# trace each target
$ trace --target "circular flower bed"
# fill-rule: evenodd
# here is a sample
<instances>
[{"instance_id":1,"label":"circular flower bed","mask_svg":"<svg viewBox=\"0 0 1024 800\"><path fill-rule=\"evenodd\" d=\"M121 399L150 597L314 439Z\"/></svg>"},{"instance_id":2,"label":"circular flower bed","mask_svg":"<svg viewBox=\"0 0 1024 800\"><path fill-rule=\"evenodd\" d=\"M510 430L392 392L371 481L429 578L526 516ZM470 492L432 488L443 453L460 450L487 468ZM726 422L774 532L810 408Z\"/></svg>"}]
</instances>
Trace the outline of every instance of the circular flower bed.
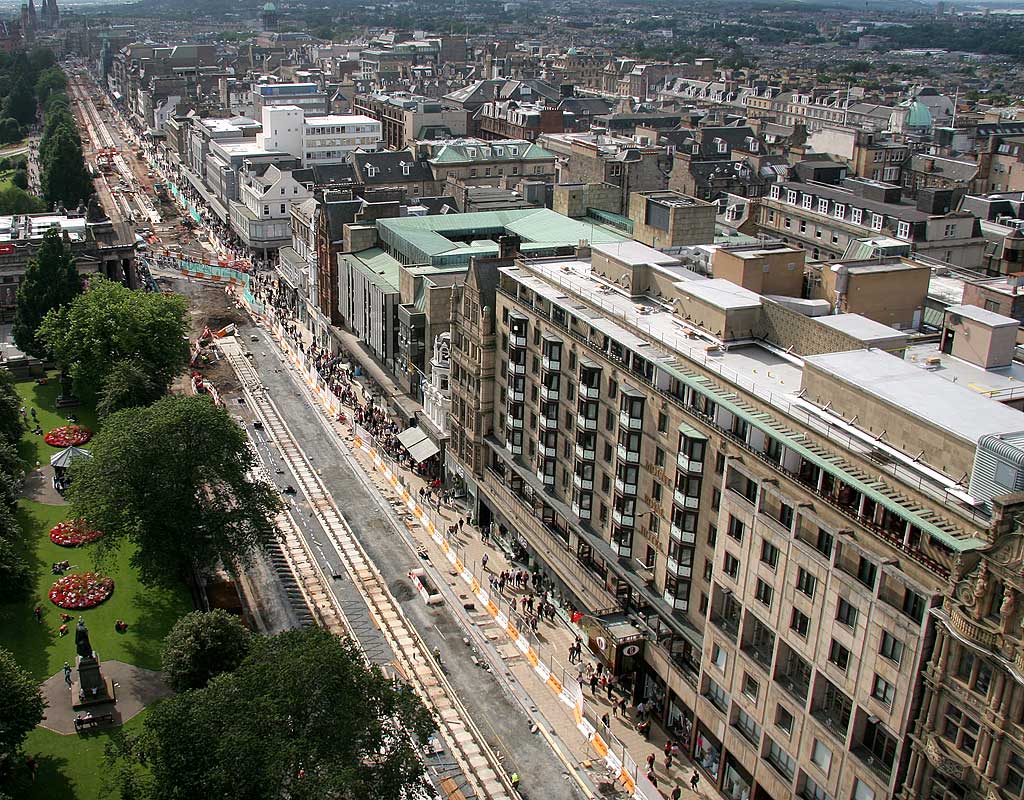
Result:
<instances>
[{"instance_id":1,"label":"circular flower bed","mask_svg":"<svg viewBox=\"0 0 1024 800\"><path fill-rule=\"evenodd\" d=\"M62 522L52 528L50 532L50 538L53 543L65 547L76 547L91 543L99 539L104 535L102 531L93 529L84 524L82 520L76 520Z\"/></svg>"},{"instance_id":2,"label":"circular flower bed","mask_svg":"<svg viewBox=\"0 0 1024 800\"><path fill-rule=\"evenodd\" d=\"M46 443L52 446L64 448L64 447L81 445L89 441L92 437L92 431L80 425L73 424L55 428L45 434L44 439Z\"/></svg>"},{"instance_id":3,"label":"circular flower bed","mask_svg":"<svg viewBox=\"0 0 1024 800\"><path fill-rule=\"evenodd\" d=\"M57 606L68 609L88 609L97 606L111 597L114 587L114 582L111 578L92 572L65 575L54 584L49 593L50 600Z\"/></svg>"}]
</instances>

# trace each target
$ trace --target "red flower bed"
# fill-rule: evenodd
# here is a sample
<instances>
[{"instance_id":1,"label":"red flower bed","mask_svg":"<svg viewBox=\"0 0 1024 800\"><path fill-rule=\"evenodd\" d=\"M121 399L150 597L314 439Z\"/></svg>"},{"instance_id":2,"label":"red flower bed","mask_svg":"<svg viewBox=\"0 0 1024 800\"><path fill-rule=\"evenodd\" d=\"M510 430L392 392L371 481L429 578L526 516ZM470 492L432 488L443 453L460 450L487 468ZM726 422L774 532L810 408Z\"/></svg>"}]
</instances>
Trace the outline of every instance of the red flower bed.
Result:
<instances>
[{"instance_id":1,"label":"red flower bed","mask_svg":"<svg viewBox=\"0 0 1024 800\"><path fill-rule=\"evenodd\" d=\"M92 437L92 431L80 425L73 424L55 428L45 434L44 439L46 443L52 446L64 448L70 446L77 446L88 442Z\"/></svg>"},{"instance_id":2,"label":"red flower bed","mask_svg":"<svg viewBox=\"0 0 1024 800\"><path fill-rule=\"evenodd\" d=\"M84 524L82 520L63 521L51 529L50 534L51 541L59 546L70 547L76 547L91 543L99 539L104 535L102 531L93 529Z\"/></svg>"},{"instance_id":3,"label":"red flower bed","mask_svg":"<svg viewBox=\"0 0 1024 800\"><path fill-rule=\"evenodd\" d=\"M109 599L113 592L115 582L111 578L92 572L65 575L54 584L49 593L50 600L56 605L63 608L80 610L92 608Z\"/></svg>"}]
</instances>

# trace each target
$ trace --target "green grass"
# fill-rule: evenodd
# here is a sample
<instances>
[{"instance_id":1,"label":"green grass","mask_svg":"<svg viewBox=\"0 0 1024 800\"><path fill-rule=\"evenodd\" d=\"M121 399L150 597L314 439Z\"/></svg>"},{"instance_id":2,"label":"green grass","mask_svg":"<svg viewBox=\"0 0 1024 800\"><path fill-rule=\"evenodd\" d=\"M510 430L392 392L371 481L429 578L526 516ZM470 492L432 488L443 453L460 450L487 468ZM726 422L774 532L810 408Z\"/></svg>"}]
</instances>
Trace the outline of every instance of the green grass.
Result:
<instances>
[{"instance_id":1,"label":"green grass","mask_svg":"<svg viewBox=\"0 0 1024 800\"><path fill-rule=\"evenodd\" d=\"M111 550L101 550L95 545L78 548L62 548L49 541L49 528L71 516L67 505L47 505L24 498L18 502L17 515L22 532L21 550L32 571L34 586L32 593L22 600L0 604L0 646L11 651L21 666L41 682L58 672L75 654L73 632L59 638L60 609L49 601L48 592L57 577L50 572L53 562L69 559L73 571L97 570L115 579L113 597L96 608L80 612L88 625L91 643L102 660L117 660L150 669L159 669L161 641L177 619L193 608L185 586L173 589L143 587L130 563L134 546L126 542ZM22 785L14 796L28 800L98 800L105 795L104 777L108 770L102 754L107 743L122 730L139 727L145 715L145 711L121 729L81 736L64 736L38 727L29 736L23 749L40 763L35 783ZM15 388L28 408L35 408L40 426L45 430L67 423L67 415L72 412L80 422L96 432L99 422L91 408L55 409L55 399L61 387L53 374L48 384L18 383ZM18 448L29 470L38 462L44 464L57 449L46 444L41 437L26 431ZM130 626L124 635L114 631L114 620L123 619ZM32 611L38 603L44 610L42 625L36 622Z\"/></svg>"},{"instance_id":2,"label":"green grass","mask_svg":"<svg viewBox=\"0 0 1024 800\"><path fill-rule=\"evenodd\" d=\"M73 660L74 650L73 632L64 638L59 637L60 609L49 601L48 592L57 577L51 574L51 564L66 559L71 562L73 572L96 570L108 575L115 580L114 593L110 599L96 608L80 612L69 611L76 619L79 614L85 618L93 647L103 660L117 660L151 669L160 669L160 647L163 638L178 618L192 609L185 587L177 591L142 586L130 564L132 546L127 543L99 557L97 546L62 548L49 541L49 528L68 517L68 508L23 500L19 503L18 518L24 534L25 547L24 554L34 572L35 590L30 596L19 602L0 604L0 646L11 650L22 666L41 682L60 670L65 660ZM43 624L36 623L32 612L37 603L44 608ZM129 626L127 632L118 634L114 629L114 621L122 618Z\"/></svg>"},{"instance_id":3,"label":"green grass","mask_svg":"<svg viewBox=\"0 0 1024 800\"><path fill-rule=\"evenodd\" d=\"M15 387L17 392L22 399L27 411L34 408L37 413L39 424L45 433L56 427L68 424L67 416L73 415L86 427L95 432L98 428L97 416L94 410L84 405L72 408L57 409L55 401L60 391L60 384L57 373L51 371L48 383L41 385L33 381L16 383ZM19 453L28 467L32 468L38 463L45 465L49 463L49 458L61 449L47 445L42 436L26 432L19 444Z\"/></svg>"},{"instance_id":4,"label":"green grass","mask_svg":"<svg viewBox=\"0 0 1024 800\"><path fill-rule=\"evenodd\" d=\"M106 785L109 769L104 758L104 747L122 732L138 731L147 713L145 709L121 728L80 735L64 736L39 727L29 734L24 749L25 753L33 756L38 763L35 783L22 782L16 796L25 800L51 800L73 798L80 800L105 797Z\"/></svg>"}]
</instances>

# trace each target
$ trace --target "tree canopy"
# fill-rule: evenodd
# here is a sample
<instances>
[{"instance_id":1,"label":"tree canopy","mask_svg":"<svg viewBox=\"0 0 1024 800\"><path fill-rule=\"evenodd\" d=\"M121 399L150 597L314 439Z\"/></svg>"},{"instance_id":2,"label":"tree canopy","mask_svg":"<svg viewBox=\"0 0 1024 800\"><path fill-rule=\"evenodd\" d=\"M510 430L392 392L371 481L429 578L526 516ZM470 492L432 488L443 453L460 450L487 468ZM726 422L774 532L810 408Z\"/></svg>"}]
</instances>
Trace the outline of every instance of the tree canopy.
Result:
<instances>
[{"instance_id":1,"label":"tree canopy","mask_svg":"<svg viewBox=\"0 0 1024 800\"><path fill-rule=\"evenodd\" d=\"M206 687L171 697L150 709L139 737L127 739L120 771L122 780L129 775L134 796L148 800L183 797L244 797L250 800L295 800L401 798L421 783L422 766L415 748L435 729L427 711L411 691L393 682L375 667L367 666L355 646L319 629L290 631L255 641L252 651L235 671L214 677Z\"/></svg>"},{"instance_id":2,"label":"tree canopy","mask_svg":"<svg viewBox=\"0 0 1024 800\"><path fill-rule=\"evenodd\" d=\"M25 79L17 81L12 87L3 104L3 116L15 119L19 123L23 125L31 124L35 118L37 108L36 99L31 86Z\"/></svg>"},{"instance_id":3,"label":"tree canopy","mask_svg":"<svg viewBox=\"0 0 1024 800\"><path fill-rule=\"evenodd\" d=\"M16 343L20 349L29 354L41 358L47 354L46 345L37 336L40 325L48 313L72 301L81 292L81 283L70 246L64 239L59 228L53 227L46 232L35 257L28 264L25 275L18 288L15 315L12 331Z\"/></svg>"},{"instance_id":4,"label":"tree canopy","mask_svg":"<svg viewBox=\"0 0 1024 800\"><path fill-rule=\"evenodd\" d=\"M42 720L45 707L45 702L34 679L22 669L9 651L0 647L0 695L4 702L3 722L0 726L0 785L5 784L20 761L21 747L27 734Z\"/></svg>"},{"instance_id":5,"label":"tree canopy","mask_svg":"<svg viewBox=\"0 0 1024 800\"><path fill-rule=\"evenodd\" d=\"M76 207L79 203L88 199L93 192L92 180L86 168L80 138L76 131L71 130L65 125L60 125L55 128L44 153L42 140L40 146L41 185L44 199L50 204L62 203L67 207Z\"/></svg>"},{"instance_id":6,"label":"tree canopy","mask_svg":"<svg viewBox=\"0 0 1024 800\"><path fill-rule=\"evenodd\" d=\"M179 692L191 689L202 689L216 675L235 670L249 652L252 644L252 636L236 617L221 609L215 609L209 612L193 612L178 620L165 639L162 655L162 666L170 686Z\"/></svg>"},{"instance_id":7,"label":"tree canopy","mask_svg":"<svg viewBox=\"0 0 1024 800\"><path fill-rule=\"evenodd\" d=\"M38 337L72 379L76 393L86 400L103 400L103 410L107 412L150 402L165 394L173 379L186 367L188 356L186 304L182 297L134 291L97 275L89 275L87 290L67 305L47 313L38 330Z\"/></svg>"},{"instance_id":8,"label":"tree canopy","mask_svg":"<svg viewBox=\"0 0 1024 800\"><path fill-rule=\"evenodd\" d=\"M93 458L76 462L71 468L72 485L68 493L74 516L87 519L108 534L93 547L105 548L127 538L137 546L133 561L148 582L176 582L191 569L208 569L219 562L228 565L247 561L254 552L270 543L276 536L275 517L282 503L274 487L251 477L256 461L245 434L228 413L205 396L167 396L148 407L127 409L110 415L90 445Z\"/></svg>"}]
</instances>

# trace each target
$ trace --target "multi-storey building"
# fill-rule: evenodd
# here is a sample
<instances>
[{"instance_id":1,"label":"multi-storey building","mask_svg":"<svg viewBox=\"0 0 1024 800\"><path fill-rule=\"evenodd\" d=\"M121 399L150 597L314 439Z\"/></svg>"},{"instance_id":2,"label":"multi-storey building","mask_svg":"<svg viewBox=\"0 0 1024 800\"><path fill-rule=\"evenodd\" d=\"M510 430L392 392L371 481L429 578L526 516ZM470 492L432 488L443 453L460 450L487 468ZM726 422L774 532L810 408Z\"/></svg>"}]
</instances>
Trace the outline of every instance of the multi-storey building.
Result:
<instances>
[{"instance_id":1,"label":"multi-storey building","mask_svg":"<svg viewBox=\"0 0 1024 800\"><path fill-rule=\"evenodd\" d=\"M442 184L450 179L465 185L501 185L505 180L513 184L525 179L553 182L555 177L555 156L537 144L522 140L507 140L488 142L477 139L458 139L439 142L418 142L417 151L425 154L433 172L435 180Z\"/></svg>"},{"instance_id":2,"label":"multi-storey building","mask_svg":"<svg viewBox=\"0 0 1024 800\"><path fill-rule=\"evenodd\" d=\"M525 103L514 101L495 101L485 102L474 114L474 130L486 139L508 139L535 142L540 135L547 133L559 133L564 130L563 111L559 108L550 108L542 103Z\"/></svg>"},{"instance_id":3,"label":"multi-storey building","mask_svg":"<svg viewBox=\"0 0 1024 800\"><path fill-rule=\"evenodd\" d=\"M467 135L467 113L462 110L446 108L441 101L401 92L365 95L356 95L353 105L354 112L378 120L382 126L382 138L385 147L395 150L403 149L415 140L446 139Z\"/></svg>"},{"instance_id":4,"label":"multi-storey building","mask_svg":"<svg viewBox=\"0 0 1024 800\"><path fill-rule=\"evenodd\" d=\"M956 196L949 190L922 190L915 204L901 202L901 187L863 179L846 179L842 187L812 183L786 182L772 185L768 195L762 199L759 225L763 232L802 247L816 260L841 258L853 242L885 235L910 245L913 251L959 266L980 267L984 263L986 241L982 234L979 222L973 215L951 209Z\"/></svg>"},{"instance_id":5,"label":"multi-storey building","mask_svg":"<svg viewBox=\"0 0 1024 800\"><path fill-rule=\"evenodd\" d=\"M349 160L352 153L358 150L369 151L377 150L380 146L381 134L381 123L377 120L361 115L306 115L299 106L282 105L264 108L262 114L262 130L257 136L257 142L265 149L289 153L301 159L305 166L343 163Z\"/></svg>"},{"instance_id":6,"label":"multi-storey building","mask_svg":"<svg viewBox=\"0 0 1024 800\"><path fill-rule=\"evenodd\" d=\"M1024 417L959 383L866 344L854 326L829 327L722 279L702 279L636 242L581 247L573 258L476 260L454 301L450 471L462 476L481 522L509 539L577 610L593 651L613 672L633 674L634 700L655 699L655 717L679 739L707 779L731 797L876 799L929 797L928 773L912 731L938 626L948 612L947 581L957 580L1000 525L988 502L1003 491L976 457L990 439L1019 436ZM977 732L1019 719L1021 694L1006 694L1003 661L984 672L978 656L962 670L1000 714L1015 709L1007 719L961 705L946 721L950 746L987 755L994 737ZM984 785L1020 786L1015 750L1003 744L998 761L983 763ZM962 626L945 637L962 649ZM917 786L903 781L925 769Z\"/></svg>"},{"instance_id":7,"label":"multi-storey building","mask_svg":"<svg viewBox=\"0 0 1024 800\"><path fill-rule=\"evenodd\" d=\"M276 106L298 106L306 115L327 115L329 102L328 94L315 83L265 83L257 82L253 84L252 97L255 113L259 119L262 115L264 108Z\"/></svg>"},{"instance_id":8,"label":"multi-storey building","mask_svg":"<svg viewBox=\"0 0 1024 800\"><path fill-rule=\"evenodd\" d=\"M290 206L294 203L301 203L311 197L312 176L309 170L299 168L297 162L290 165L246 162L239 175L239 199L229 202L229 220L232 228L246 246L260 251L264 254L289 245L292 239Z\"/></svg>"}]
</instances>

